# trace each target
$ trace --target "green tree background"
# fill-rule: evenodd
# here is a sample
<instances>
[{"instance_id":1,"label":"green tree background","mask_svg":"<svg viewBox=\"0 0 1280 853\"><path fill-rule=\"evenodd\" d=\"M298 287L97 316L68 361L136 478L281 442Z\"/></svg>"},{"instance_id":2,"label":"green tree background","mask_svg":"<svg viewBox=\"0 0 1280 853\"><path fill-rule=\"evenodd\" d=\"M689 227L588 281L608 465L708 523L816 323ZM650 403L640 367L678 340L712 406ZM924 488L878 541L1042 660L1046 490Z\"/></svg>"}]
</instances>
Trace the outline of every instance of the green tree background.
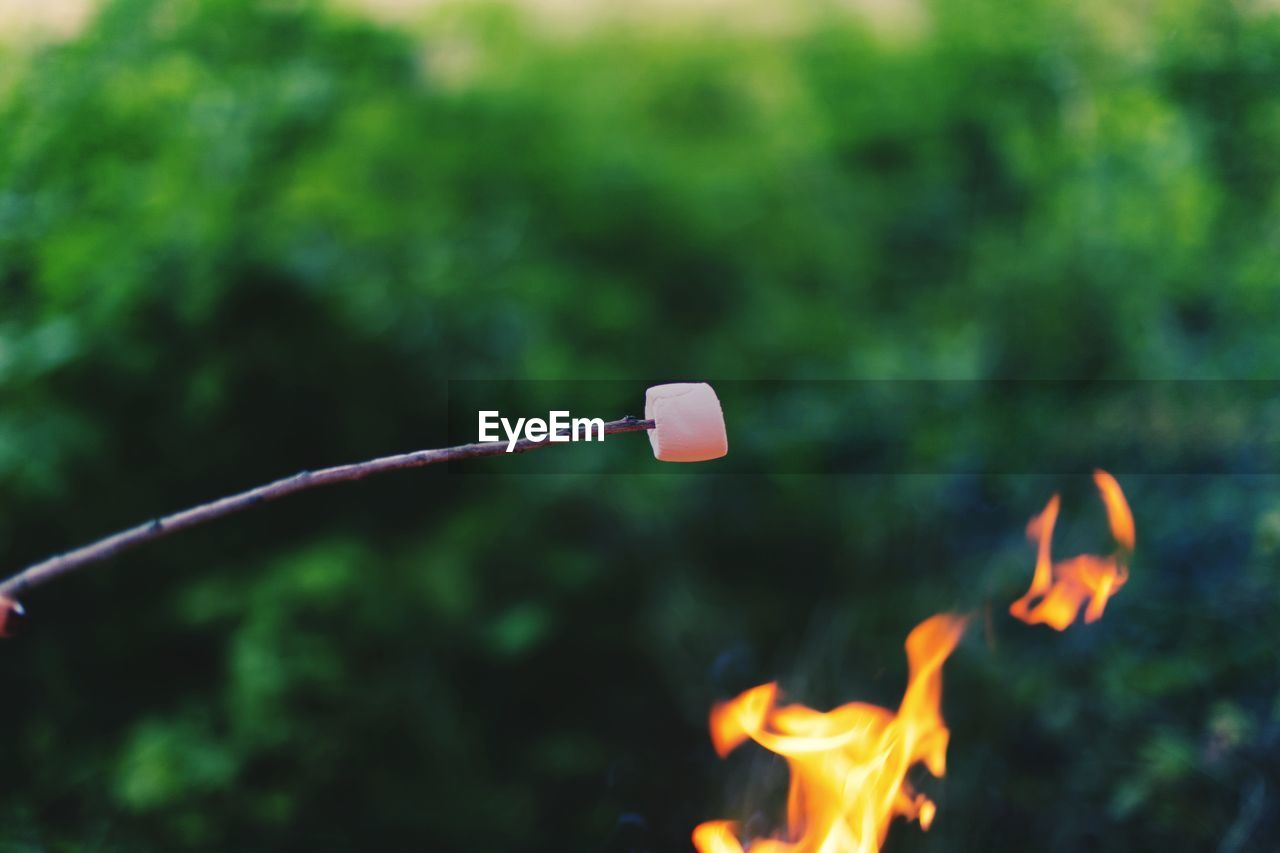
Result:
<instances>
[{"instance_id":1,"label":"green tree background","mask_svg":"<svg viewBox=\"0 0 1280 853\"><path fill-rule=\"evenodd\" d=\"M137 521L282 474L447 442L450 380L549 379L540 391L512 383L513 402L580 379L584 412L637 415L644 379L1274 378L1280 365L1280 19L1268 3L1180 0L1163 4L930 0L920 32L888 34L841 8L809 7L782 26L607 22L570 31L543 28L528 7L443 6L416 28L393 28L304 2L117 0L73 41L5 55L0 98L0 554L11 569ZM553 471L530 456L453 471L424 470L305 496L148 547L31 596L32 631L0 648L0 850L685 850L694 823L721 816L774 825L783 768L754 753L717 761L704 730L710 703L770 677L808 704L897 700L905 673L900 644L912 625L939 609L974 608L985 615L947 669L944 709L953 731L948 778L924 783L941 805L933 831L895 827L890 850L1270 850L1280 838L1280 491L1273 477L1123 477L1139 522L1134 577L1099 624L1060 635L1011 623L1002 608L1025 588L1032 562L1021 528L1054 489L1064 489L1065 549L1100 550L1098 512L1085 477L825 475L847 426L832 395L798 393L753 420L729 404L731 442L759 448L781 427L809 438L765 456L779 473L610 473L608 461L648 454L640 436L574 451L583 468ZM1010 433L994 409L970 423L878 422L856 426L870 440L972 429L1034 453L1035 433ZM614 409L618 387L637 401Z\"/></svg>"}]
</instances>

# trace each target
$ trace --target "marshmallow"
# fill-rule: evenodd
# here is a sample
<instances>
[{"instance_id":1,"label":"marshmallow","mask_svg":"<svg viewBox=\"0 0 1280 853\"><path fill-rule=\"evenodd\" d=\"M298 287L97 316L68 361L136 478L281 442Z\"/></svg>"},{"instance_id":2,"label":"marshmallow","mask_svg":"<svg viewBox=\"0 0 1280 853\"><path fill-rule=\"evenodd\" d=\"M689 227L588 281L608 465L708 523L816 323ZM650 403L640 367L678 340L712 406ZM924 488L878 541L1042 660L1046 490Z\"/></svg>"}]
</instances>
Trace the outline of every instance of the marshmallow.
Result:
<instances>
[{"instance_id":1,"label":"marshmallow","mask_svg":"<svg viewBox=\"0 0 1280 853\"><path fill-rule=\"evenodd\" d=\"M673 462L698 462L719 458L727 455L727 434L721 405L713 389L707 383L673 383L651 387L646 391L645 418L654 420L656 426L648 432L655 457L659 460Z\"/></svg>"}]
</instances>

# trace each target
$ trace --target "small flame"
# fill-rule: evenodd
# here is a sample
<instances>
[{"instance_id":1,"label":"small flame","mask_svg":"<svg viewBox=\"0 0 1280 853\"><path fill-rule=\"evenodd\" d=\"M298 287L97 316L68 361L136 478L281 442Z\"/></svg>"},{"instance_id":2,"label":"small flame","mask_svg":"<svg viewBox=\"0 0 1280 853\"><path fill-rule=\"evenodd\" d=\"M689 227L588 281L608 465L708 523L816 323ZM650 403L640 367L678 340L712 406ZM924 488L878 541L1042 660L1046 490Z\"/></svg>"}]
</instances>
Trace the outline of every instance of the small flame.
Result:
<instances>
[{"instance_id":1,"label":"small flame","mask_svg":"<svg viewBox=\"0 0 1280 853\"><path fill-rule=\"evenodd\" d=\"M1027 593L1011 605L1010 614L1029 624L1045 624L1060 631L1072 624L1085 604L1084 622L1092 623L1102 616L1107 602L1127 581L1128 571L1125 559L1135 545L1135 527L1130 509L1118 482L1106 471L1096 470L1093 477L1106 508L1110 530L1121 548L1111 556L1080 555L1054 564L1051 558L1051 540L1060 505L1059 496L1055 494L1042 512L1030 520L1027 529L1028 538L1038 544L1037 560L1031 586Z\"/></svg>"},{"instance_id":2,"label":"small flame","mask_svg":"<svg viewBox=\"0 0 1280 853\"><path fill-rule=\"evenodd\" d=\"M777 706L777 683L760 685L713 709L710 722L713 744L722 757L749 738L788 760L791 777L787 808L787 828L783 838L754 840L744 848L731 821L713 821L700 824L693 833L693 842L699 853L874 853L879 850L894 817L918 820L927 831L936 813L935 803L913 789L905 776L919 762L935 776L943 777L949 733L940 714L942 666L962 636L967 618L941 613L916 626L905 643L909 666L908 686L897 712L865 703L850 703L824 713L799 705Z\"/></svg>"}]
</instances>

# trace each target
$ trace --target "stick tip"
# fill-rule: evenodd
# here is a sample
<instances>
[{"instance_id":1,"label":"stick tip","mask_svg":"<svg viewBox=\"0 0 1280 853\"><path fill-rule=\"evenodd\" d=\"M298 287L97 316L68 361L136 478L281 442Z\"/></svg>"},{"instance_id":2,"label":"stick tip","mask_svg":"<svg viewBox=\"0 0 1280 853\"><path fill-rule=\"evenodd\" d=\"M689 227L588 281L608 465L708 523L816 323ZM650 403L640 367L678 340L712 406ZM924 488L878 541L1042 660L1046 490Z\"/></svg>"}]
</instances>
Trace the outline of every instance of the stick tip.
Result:
<instances>
[{"instance_id":1,"label":"stick tip","mask_svg":"<svg viewBox=\"0 0 1280 853\"><path fill-rule=\"evenodd\" d=\"M10 637L16 634L26 620L26 610L20 602L0 595L0 637Z\"/></svg>"}]
</instances>

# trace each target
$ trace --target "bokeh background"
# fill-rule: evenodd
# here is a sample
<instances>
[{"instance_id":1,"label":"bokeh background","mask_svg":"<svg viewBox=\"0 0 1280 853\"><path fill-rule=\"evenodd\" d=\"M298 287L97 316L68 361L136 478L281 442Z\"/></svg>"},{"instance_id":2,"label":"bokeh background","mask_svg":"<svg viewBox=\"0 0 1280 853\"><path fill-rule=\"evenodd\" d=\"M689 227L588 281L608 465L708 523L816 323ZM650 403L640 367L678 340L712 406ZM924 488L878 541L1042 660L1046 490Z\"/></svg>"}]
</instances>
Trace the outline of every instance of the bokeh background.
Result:
<instances>
[{"instance_id":1,"label":"bokeh background","mask_svg":"<svg viewBox=\"0 0 1280 853\"><path fill-rule=\"evenodd\" d=\"M1116 470L1138 517L1133 577L1098 624L1058 634L1005 616L1032 570L1022 525L1058 489L1065 500L1058 554L1107 549L1100 507L1080 469L985 470L981 453L898 473L885 463L858 468L879 441L932 443L963 428L1034 458L1040 438L1017 424L1056 423L1073 398L997 391L1002 403L949 419L849 417L840 384L805 380L1069 380L1275 378L1280 370L1280 9L1266 0L938 0L825 3L702 2L458 4L120 0L97 7L2 0L0 64L0 563L11 569L169 510L300 470L444 443L457 380L502 381L512 413L573 380L575 414L635 415L647 379L777 380L766 398L727 383L731 440L755 449L756 469L657 467L640 436L465 467L397 474L295 499L160 542L30 595L30 630L0 648L0 851L267 850L684 851L692 825L718 816L775 826L785 772L757 751L717 760L704 730L710 703L768 678L816 707L857 699L895 705L906 677L901 642L916 622L947 608L979 614L945 675L944 710L953 732L946 780L920 780L941 806L933 831L896 826L887 850L1274 850L1280 838L1280 482L1230 416L1212 427L1238 454L1155 470ZM1194 449L1201 424L1167 417L1162 428ZM1088 423L1074 432L1080 465L1090 465ZM581 461L570 471L533 459L555 452Z\"/></svg>"}]
</instances>

